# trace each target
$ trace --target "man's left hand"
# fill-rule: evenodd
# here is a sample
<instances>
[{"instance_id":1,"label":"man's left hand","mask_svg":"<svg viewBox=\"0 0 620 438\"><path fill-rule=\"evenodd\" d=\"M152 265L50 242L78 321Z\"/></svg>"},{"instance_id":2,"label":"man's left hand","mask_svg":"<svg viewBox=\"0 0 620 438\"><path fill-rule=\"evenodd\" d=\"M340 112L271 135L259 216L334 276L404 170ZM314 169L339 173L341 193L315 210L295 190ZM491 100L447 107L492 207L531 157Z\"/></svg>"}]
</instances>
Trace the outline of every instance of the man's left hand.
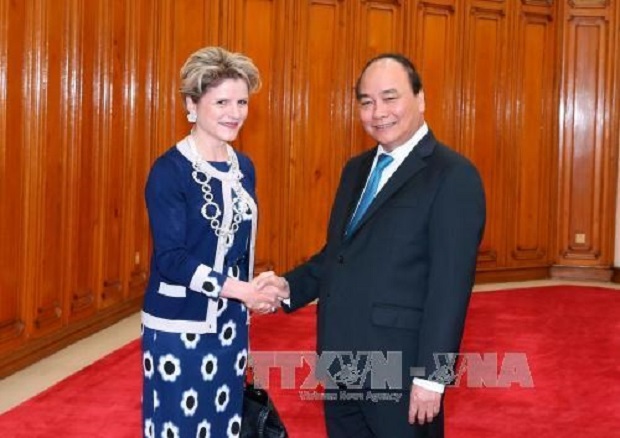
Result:
<instances>
[{"instance_id":1,"label":"man's left hand","mask_svg":"<svg viewBox=\"0 0 620 438\"><path fill-rule=\"evenodd\" d=\"M421 425L432 421L436 417L440 409L441 399L442 393L437 392L426 389L414 384L411 389L409 409L409 423L412 424L418 423Z\"/></svg>"}]
</instances>

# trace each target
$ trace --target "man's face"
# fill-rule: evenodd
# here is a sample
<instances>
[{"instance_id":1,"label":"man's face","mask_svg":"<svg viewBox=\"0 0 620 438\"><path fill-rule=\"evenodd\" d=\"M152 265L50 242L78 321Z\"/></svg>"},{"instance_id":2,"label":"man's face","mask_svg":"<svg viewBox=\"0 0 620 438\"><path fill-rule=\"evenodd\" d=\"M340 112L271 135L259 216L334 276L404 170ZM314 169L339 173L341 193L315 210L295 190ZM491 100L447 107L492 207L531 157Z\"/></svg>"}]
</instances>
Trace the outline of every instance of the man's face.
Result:
<instances>
[{"instance_id":1,"label":"man's face","mask_svg":"<svg viewBox=\"0 0 620 438\"><path fill-rule=\"evenodd\" d=\"M414 96L407 73L402 65L391 59L380 59L369 66L364 73L360 82L360 97L358 101L361 121L366 132L382 145L386 150L391 151L405 143L424 124L424 113L425 107L423 90Z\"/></svg>"}]
</instances>

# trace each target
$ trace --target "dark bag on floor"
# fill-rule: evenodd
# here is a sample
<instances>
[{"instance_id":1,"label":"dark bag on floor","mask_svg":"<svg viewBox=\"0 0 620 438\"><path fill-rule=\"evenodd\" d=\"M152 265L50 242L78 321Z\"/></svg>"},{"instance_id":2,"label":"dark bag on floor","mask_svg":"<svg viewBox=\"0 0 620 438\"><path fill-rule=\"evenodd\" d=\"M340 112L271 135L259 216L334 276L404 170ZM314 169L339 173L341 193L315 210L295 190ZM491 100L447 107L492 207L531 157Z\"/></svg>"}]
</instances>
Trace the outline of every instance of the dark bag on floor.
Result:
<instances>
[{"instance_id":1,"label":"dark bag on floor","mask_svg":"<svg viewBox=\"0 0 620 438\"><path fill-rule=\"evenodd\" d=\"M243 410L241 432L240 438L289 438L286 429L275 407L266 390L257 388L252 384L246 384L244 391Z\"/></svg>"}]
</instances>

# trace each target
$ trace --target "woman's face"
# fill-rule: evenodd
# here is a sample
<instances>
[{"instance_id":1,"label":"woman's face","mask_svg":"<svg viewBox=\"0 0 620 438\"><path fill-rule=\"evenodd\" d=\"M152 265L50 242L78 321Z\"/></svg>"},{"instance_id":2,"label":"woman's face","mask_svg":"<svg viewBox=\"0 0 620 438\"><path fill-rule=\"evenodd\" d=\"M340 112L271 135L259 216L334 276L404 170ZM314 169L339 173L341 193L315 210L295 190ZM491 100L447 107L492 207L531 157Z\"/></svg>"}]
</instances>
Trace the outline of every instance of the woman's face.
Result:
<instances>
[{"instance_id":1,"label":"woman's face","mask_svg":"<svg viewBox=\"0 0 620 438\"><path fill-rule=\"evenodd\" d=\"M210 89L195 103L188 97L186 101L187 107L190 112L195 112L197 116L196 129L201 137L206 139L212 145L217 146L235 140L248 114L248 105L249 93L247 83L241 79L226 79L217 86Z\"/></svg>"}]
</instances>

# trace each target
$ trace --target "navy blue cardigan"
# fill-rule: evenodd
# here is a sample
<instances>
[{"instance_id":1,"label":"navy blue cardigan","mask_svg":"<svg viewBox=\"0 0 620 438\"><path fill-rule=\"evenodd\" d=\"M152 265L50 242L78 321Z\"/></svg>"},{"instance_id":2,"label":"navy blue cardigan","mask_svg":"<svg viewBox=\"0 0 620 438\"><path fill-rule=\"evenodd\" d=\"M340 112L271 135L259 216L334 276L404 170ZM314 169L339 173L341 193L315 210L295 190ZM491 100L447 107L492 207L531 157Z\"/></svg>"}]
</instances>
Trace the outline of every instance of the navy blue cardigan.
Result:
<instances>
[{"instance_id":1,"label":"navy blue cardigan","mask_svg":"<svg viewBox=\"0 0 620 438\"><path fill-rule=\"evenodd\" d=\"M192 177L192 163L183 151L183 143L171 148L156 160L151 169L146 186L145 194L153 242L153 250L150 275L145 296L142 319L145 326L163 331L185 333L211 333L216 332L215 315L219 293L228 275L247 281L249 269L250 253L253 249L252 220L242 220L231 247L227 250L222 269L213 269L218 239L209 222L200 212L205 203L201 186ZM249 157L235 151L242 175L241 185L250 197L255 201L255 171ZM210 184L215 201L223 211L222 182L212 177ZM211 165L221 171L228 170L228 163L212 161Z\"/></svg>"}]
</instances>

